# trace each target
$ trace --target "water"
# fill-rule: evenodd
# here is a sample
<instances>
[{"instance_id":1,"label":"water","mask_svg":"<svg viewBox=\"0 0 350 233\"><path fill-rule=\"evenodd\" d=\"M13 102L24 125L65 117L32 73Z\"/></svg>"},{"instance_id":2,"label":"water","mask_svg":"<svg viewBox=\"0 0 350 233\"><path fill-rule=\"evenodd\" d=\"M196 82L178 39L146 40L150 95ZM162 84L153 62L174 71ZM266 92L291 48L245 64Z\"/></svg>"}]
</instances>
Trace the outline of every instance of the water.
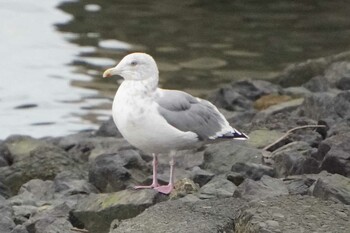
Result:
<instances>
[{"instance_id":1,"label":"water","mask_svg":"<svg viewBox=\"0 0 350 233\"><path fill-rule=\"evenodd\" d=\"M0 77L0 139L12 134L29 134L37 137L51 135L61 135L85 129L96 128L99 122L110 115L111 100L117 88L117 79L102 80L100 75L106 67L114 66L125 54L135 51L143 51L149 53L157 60L160 70L162 87L180 89L202 96L222 83L243 78L271 79L288 64L337 53L350 49L350 2L344 1L311 0L305 1L270 0L262 1L216 1L194 0L181 1L105 0L63 1L27 0L0 0L0 19L2 23L0 27L0 49L2 53ZM16 108L25 104L32 108ZM59 3L59 9L54 8Z\"/></svg>"}]
</instances>

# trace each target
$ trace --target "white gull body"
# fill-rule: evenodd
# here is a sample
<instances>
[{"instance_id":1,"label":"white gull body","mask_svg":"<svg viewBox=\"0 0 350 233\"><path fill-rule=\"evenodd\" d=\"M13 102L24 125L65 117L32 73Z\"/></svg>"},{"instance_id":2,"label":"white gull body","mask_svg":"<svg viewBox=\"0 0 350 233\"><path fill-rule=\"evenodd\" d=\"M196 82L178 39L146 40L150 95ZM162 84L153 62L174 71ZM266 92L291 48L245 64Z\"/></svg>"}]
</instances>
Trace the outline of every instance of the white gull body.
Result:
<instances>
[{"instance_id":1,"label":"white gull body","mask_svg":"<svg viewBox=\"0 0 350 233\"><path fill-rule=\"evenodd\" d=\"M198 142L204 142L211 141L221 138L227 138L244 140L248 138L246 135L231 127L227 121L214 105L208 101L194 97L184 92L175 90L169 90L158 88L158 69L155 61L151 56L143 53L132 53L123 58L116 67L106 70L102 76L107 77L118 75L122 76L124 80L118 89L113 102L113 119L120 132L128 142L142 151L152 153L154 157L153 166L153 183L149 186L139 186L136 188L153 188L163 193L169 193L173 187L173 175L172 175L174 163L172 158L170 180L168 186L159 186L156 177L157 154L164 153L190 148L197 145Z\"/></svg>"}]
</instances>

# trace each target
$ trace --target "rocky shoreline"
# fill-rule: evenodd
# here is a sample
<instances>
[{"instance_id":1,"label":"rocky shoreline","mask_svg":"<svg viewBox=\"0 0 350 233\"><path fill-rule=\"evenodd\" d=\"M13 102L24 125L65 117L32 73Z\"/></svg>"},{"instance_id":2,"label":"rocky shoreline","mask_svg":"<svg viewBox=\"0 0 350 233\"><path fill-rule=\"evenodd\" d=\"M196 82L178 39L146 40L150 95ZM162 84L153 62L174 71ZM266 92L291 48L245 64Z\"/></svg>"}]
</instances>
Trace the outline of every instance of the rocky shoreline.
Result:
<instances>
[{"instance_id":1,"label":"rocky shoreline","mask_svg":"<svg viewBox=\"0 0 350 233\"><path fill-rule=\"evenodd\" d=\"M249 134L250 140L246 142L224 141L193 150L178 152L175 172L177 177L176 190L169 197L150 190L132 190L134 184L149 183L151 178L151 156L132 147L122 138L111 120L107 121L96 131L79 133L63 137L49 137L37 139L28 136L14 135L0 142L0 233L21 233L88 232L93 233L160 232L250 232L348 232L350 225L350 51L335 56L311 60L288 67L273 83L259 80L244 80L225 85L213 92L209 99L220 108L231 123ZM160 182L168 182L168 157L163 155L159 162ZM306 125L322 125L322 128L309 128L296 130L283 139L279 140L288 130Z\"/></svg>"}]
</instances>

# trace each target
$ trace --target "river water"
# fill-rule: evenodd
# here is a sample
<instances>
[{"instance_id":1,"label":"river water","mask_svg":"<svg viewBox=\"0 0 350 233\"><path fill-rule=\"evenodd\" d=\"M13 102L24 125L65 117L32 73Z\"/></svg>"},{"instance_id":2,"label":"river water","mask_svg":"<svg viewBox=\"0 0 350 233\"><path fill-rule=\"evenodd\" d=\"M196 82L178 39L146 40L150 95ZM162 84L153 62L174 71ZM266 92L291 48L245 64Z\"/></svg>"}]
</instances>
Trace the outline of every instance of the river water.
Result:
<instances>
[{"instance_id":1,"label":"river water","mask_svg":"<svg viewBox=\"0 0 350 233\"><path fill-rule=\"evenodd\" d=\"M262 1L225 0L215 1L198 0L176 1L165 0L159 1L129 0L90 0L72 1L50 0L0 0L0 49L2 56L0 63L0 139L12 134L26 134L36 137L63 135L83 130L96 128L99 123L110 116L111 99L117 90L117 79L102 80L101 74L106 67L114 66L125 54L136 51L143 51L149 53L157 60L160 70L162 87L181 89L202 97L209 91L223 83L244 78L271 79L290 63L299 62L311 58L330 55L350 49L350 1L309 0L305 1L270 0Z\"/></svg>"}]
</instances>

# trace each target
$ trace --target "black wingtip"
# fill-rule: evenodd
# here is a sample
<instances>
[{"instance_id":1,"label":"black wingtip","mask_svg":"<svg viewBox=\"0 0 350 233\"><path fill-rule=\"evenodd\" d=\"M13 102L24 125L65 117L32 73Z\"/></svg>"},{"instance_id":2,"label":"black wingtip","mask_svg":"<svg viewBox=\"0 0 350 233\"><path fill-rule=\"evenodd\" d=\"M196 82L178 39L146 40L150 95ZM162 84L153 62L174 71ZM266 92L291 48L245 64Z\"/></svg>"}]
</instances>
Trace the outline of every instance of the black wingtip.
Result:
<instances>
[{"instance_id":1,"label":"black wingtip","mask_svg":"<svg viewBox=\"0 0 350 233\"><path fill-rule=\"evenodd\" d=\"M249 139L249 135L248 137L247 135L236 130L232 132L231 132L220 137L221 138L233 139L238 140L245 140Z\"/></svg>"}]
</instances>

